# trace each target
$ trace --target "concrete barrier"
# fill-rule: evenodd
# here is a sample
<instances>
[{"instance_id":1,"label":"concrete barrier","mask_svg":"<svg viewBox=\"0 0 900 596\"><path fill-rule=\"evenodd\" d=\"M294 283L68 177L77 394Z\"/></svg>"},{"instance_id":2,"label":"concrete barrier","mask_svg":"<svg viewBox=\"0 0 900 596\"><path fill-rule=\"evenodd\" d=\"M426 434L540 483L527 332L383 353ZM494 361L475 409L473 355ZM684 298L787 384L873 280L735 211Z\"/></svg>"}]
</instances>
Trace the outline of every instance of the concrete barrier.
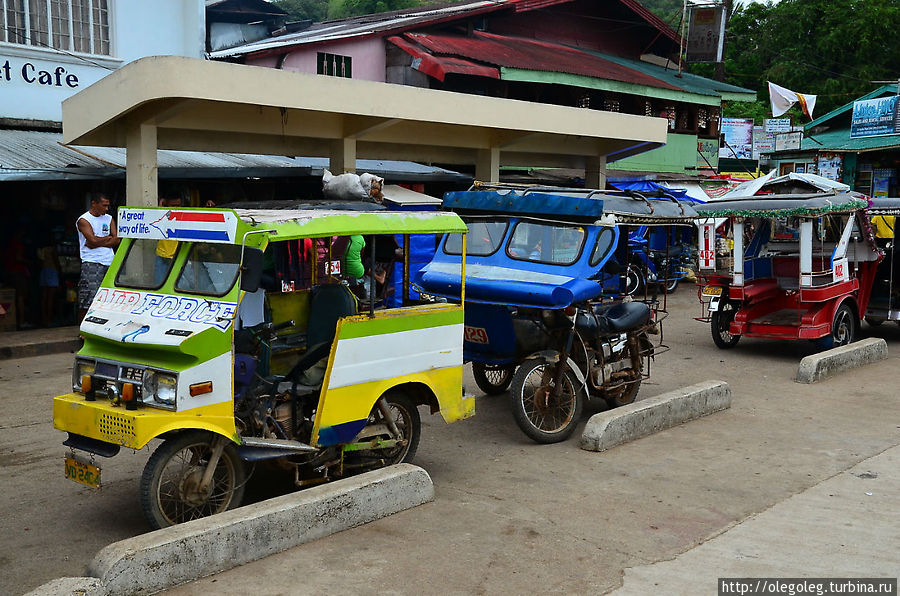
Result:
<instances>
[{"instance_id":1,"label":"concrete barrier","mask_svg":"<svg viewBox=\"0 0 900 596\"><path fill-rule=\"evenodd\" d=\"M379 519L433 500L434 488L427 471L409 464L401 464L275 498L206 518L196 520L114 543L100 551L88 567L88 575L99 579L100 586L77 584L90 578L64 578L50 582L34 591L43 595L55 583L69 581L65 587L88 588L83 592L57 592L97 595L131 595L150 594L226 570L359 525Z\"/></svg>"},{"instance_id":2,"label":"concrete barrier","mask_svg":"<svg viewBox=\"0 0 900 596\"><path fill-rule=\"evenodd\" d=\"M835 348L816 354L804 357L801 361L798 370L796 381L800 383L813 383L844 371L882 360L887 359L888 354L886 341L881 338L869 338L847 345Z\"/></svg>"},{"instance_id":3,"label":"concrete barrier","mask_svg":"<svg viewBox=\"0 0 900 596\"><path fill-rule=\"evenodd\" d=\"M46 583L32 591L23 596L108 596L109 592L104 588L98 578L88 577L67 577L56 579Z\"/></svg>"},{"instance_id":4,"label":"concrete barrier","mask_svg":"<svg viewBox=\"0 0 900 596\"><path fill-rule=\"evenodd\" d=\"M596 414L589 419L582 436L580 448L591 451L603 451L624 443L646 436L671 427L730 407L732 395L729 385L723 381L711 380L607 411Z\"/></svg>"}]
</instances>

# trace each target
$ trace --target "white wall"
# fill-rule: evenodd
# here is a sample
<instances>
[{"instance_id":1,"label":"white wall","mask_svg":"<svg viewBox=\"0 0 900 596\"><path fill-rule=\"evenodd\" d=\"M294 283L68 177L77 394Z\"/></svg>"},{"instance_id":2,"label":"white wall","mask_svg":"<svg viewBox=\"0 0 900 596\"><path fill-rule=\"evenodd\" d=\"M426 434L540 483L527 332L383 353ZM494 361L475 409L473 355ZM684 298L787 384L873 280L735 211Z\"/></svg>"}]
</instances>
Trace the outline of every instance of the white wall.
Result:
<instances>
[{"instance_id":1,"label":"white wall","mask_svg":"<svg viewBox=\"0 0 900 596\"><path fill-rule=\"evenodd\" d=\"M123 65L139 58L152 55L176 55L203 58L205 49L205 0L109 0L111 56L81 55L76 56L50 49L16 44L0 43L0 118L60 121L62 101Z\"/></svg>"}]
</instances>

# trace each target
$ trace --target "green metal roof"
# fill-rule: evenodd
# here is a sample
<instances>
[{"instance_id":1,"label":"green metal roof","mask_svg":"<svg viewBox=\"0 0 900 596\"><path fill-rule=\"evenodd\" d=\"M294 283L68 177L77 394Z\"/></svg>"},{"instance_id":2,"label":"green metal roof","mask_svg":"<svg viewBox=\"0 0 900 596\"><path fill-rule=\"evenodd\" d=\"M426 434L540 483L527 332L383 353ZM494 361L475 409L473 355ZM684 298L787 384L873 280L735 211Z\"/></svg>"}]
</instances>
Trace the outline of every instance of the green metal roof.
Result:
<instances>
[{"instance_id":1,"label":"green metal roof","mask_svg":"<svg viewBox=\"0 0 900 596\"><path fill-rule=\"evenodd\" d=\"M625 58L588 50L582 50L613 62L641 72L684 90L685 92L703 95L718 96L724 100L745 101L752 102L757 100L757 92L753 90L739 87L722 82L685 72L678 76L677 64L674 63L668 68L642 61Z\"/></svg>"},{"instance_id":2,"label":"green metal roof","mask_svg":"<svg viewBox=\"0 0 900 596\"><path fill-rule=\"evenodd\" d=\"M850 138L850 128L842 128L812 135L802 138L800 151L823 151L862 152L890 148L900 147L900 135L875 136L871 137Z\"/></svg>"}]
</instances>

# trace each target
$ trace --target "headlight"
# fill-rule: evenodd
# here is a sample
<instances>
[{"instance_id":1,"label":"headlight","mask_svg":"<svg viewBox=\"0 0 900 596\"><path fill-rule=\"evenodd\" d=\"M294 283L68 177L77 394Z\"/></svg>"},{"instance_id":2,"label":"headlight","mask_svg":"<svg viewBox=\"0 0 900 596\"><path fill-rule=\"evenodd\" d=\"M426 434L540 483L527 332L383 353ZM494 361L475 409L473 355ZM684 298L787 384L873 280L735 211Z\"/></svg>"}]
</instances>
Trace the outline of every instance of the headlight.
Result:
<instances>
[{"instance_id":1,"label":"headlight","mask_svg":"<svg viewBox=\"0 0 900 596\"><path fill-rule=\"evenodd\" d=\"M94 374L96 367L95 362L86 360L80 360L76 359L73 370L72 386L74 392L82 392L82 379L85 375L90 376Z\"/></svg>"},{"instance_id":2,"label":"headlight","mask_svg":"<svg viewBox=\"0 0 900 596\"><path fill-rule=\"evenodd\" d=\"M177 376L167 373L147 369L143 372L142 387L143 403L150 405L160 405L170 407L176 406L177 388Z\"/></svg>"}]
</instances>

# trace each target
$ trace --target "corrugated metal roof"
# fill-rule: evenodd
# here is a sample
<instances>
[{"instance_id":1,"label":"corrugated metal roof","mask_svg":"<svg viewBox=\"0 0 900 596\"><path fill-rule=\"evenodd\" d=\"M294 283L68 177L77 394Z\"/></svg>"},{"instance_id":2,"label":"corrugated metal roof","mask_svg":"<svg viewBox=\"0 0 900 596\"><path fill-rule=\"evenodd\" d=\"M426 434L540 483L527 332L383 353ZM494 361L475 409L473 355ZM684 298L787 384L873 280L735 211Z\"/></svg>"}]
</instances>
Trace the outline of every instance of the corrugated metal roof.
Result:
<instances>
[{"instance_id":1,"label":"corrugated metal roof","mask_svg":"<svg viewBox=\"0 0 900 596\"><path fill-rule=\"evenodd\" d=\"M484 63L505 67L572 74L619 81L672 90L680 90L676 86L635 69L619 64L600 55L558 44L529 39L504 36L476 31L470 36L438 34L406 33L402 37L429 50L432 54L444 56L453 55Z\"/></svg>"},{"instance_id":2,"label":"corrugated metal roof","mask_svg":"<svg viewBox=\"0 0 900 596\"><path fill-rule=\"evenodd\" d=\"M61 133L20 130L1 130L0 135L0 181L124 177L126 153L125 148L68 146L61 144ZM195 177L302 176L320 176L329 163L328 158L319 158L165 150L159 150L157 154L160 177ZM469 182L471 177L449 170L413 162L392 160L362 160L357 160L357 172L369 172L386 178L407 181L450 181Z\"/></svg>"},{"instance_id":3,"label":"corrugated metal roof","mask_svg":"<svg viewBox=\"0 0 900 596\"><path fill-rule=\"evenodd\" d=\"M214 59L225 58L239 55L262 54L295 46L314 43L320 43L355 37L363 37L408 29L423 25L430 25L467 16L512 8L509 0L479 0L477 1L438 7L425 7L316 23L304 31L259 41L211 53L210 57Z\"/></svg>"},{"instance_id":4,"label":"corrugated metal roof","mask_svg":"<svg viewBox=\"0 0 900 596\"><path fill-rule=\"evenodd\" d=\"M801 140L801 151L842 151L861 152L900 147L900 135L893 135L857 138L850 138L850 129L839 129L811 135Z\"/></svg>"},{"instance_id":5,"label":"corrugated metal roof","mask_svg":"<svg viewBox=\"0 0 900 596\"><path fill-rule=\"evenodd\" d=\"M499 79L501 74L497 68L477 64L460 58L448 56L435 56L429 53L424 49L398 36L393 36L386 39L414 58L411 67L440 81L444 81L446 74L453 73L474 76L480 76Z\"/></svg>"},{"instance_id":6,"label":"corrugated metal roof","mask_svg":"<svg viewBox=\"0 0 900 596\"><path fill-rule=\"evenodd\" d=\"M897 94L898 87L894 84L881 86L877 89L835 109L828 113L812 121L804 126L804 130L809 130L818 126L825 122L845 113L852 112L853 104L857 101L873 99L886 95L893 95Z\"/></svg>"},{"instance_id":7,"label":"corrugated metal roof","mask_svg":"<svg viewBox=\"0 0 900 596\"><path fill-rule=\"evenodd\" d=\"M635 60L587 50L587 52L601 57L605 59L641 72L679 88L684 91L703 95L720 96L724 93L741 95L747 94L747 101L755 101L757 91L732 85L685 72L678 76L677 64L674 63L668 68L639 60Z\"/></svg>"}]
</instances>

